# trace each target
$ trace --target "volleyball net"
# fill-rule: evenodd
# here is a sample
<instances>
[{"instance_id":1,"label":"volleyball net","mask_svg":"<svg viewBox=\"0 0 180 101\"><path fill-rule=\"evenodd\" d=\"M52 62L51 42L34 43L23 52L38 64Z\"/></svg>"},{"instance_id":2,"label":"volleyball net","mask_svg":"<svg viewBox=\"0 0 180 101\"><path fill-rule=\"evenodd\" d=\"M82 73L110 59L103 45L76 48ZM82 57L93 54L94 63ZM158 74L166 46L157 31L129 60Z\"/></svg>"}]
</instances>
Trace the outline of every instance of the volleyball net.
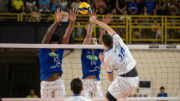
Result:
<instances>
[{"instance_id":1,"label":"volleyball net","mask_svg":"<svg viewBox=\"0 0 180 101\"><path fill-rule=\"evenodd\" d=\"M49 99L51 98L45 99L37 98L33 99L25 98L29 93L29 89L34 89L36 95L40 96L40 76L39 53L39 48L65 48L64 54L62 62L62 68L63 72L62 77L66 91L66 96L67 98L73 95L72 91L70 91L70 83L73 78L78 78L82 79L82 70L81 55L82 49L105 49L102 45L70 45L35 44L0 44L0 72L1 74L0 93L3 101L54 101L59 100L57 101L61 101L64 99ZM140 101L155 100L166 100L170 101L179 100L180 96L180 45L127 45L131 53L135 59L137 63L136 67L140 81L139 82L139 87L135 91L135 92L128 97L127 100L136 100ZM101 80L103 92L104 96L105 96L111 83L107 78L103 65L101 67L100 81ZM165 91L168 95L168 97L156 97L160 92L160 88L162 85L165 89ZM99 99L93 98L93 101L103 101L103 98ZM116 71L113 71L114 79L118 75Z\"/></svg>"}]
</instances>

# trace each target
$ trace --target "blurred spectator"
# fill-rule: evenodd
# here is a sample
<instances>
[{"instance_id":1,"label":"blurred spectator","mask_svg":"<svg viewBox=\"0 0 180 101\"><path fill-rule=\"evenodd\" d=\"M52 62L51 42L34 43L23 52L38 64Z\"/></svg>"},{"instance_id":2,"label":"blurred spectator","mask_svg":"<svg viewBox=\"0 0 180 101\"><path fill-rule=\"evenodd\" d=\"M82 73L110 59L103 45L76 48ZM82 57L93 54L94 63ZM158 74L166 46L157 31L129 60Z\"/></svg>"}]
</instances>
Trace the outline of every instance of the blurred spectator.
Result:
<instances>
[{"instance_id":1,"label":"blurred spectator","mask_svg":"<svg viewBox=\"0 0 180 101\"><path fill-rule=\"evenodd\" d=\"M73 0L71 7L75 9L78 9L81 2L80 0L75 0L74 2Z\"/></svg>"},{"instance_id":2,"label":"blurred spectator","mask_svg":"<svg viewBox=\"0 0 180 101\"><path fill-rule=\"evenodd\" d=\"M62 13L64 16L68 16L70 14L69 10L70 10L69 6L66 6ZM69 18L68 20L68 17L66 17L61 21L64 22L68 22Z\"/></svg>"},{"instance_id":3,"label":"blurred spectator","mask_svg":"<svg viewBox=\"0 0 180 101\"><path fill-rule=\"evenodd\" d=\"M147 11L147 7L146 6L143 8L143 12L139 14L142 15L149 15Z\"/></svg>"},{"instance_id":4,"label":"blurred spectator","mask_svg":"<svg viewBox=\"0 0 180 101\"><path fill-rule=\"evenodd\" d=\"M126 10L126 2L123 0L116 0L116 9L118 10L119 14L123 14L123 11Z\"/></svg>"},{"instance_id":5,"label":"blurred spectator","mask_svg":"<svg viewBox=\"0 0 180 101\"><path fill-rule=\"evenodd\" d=\"M155 36L156 40L157 39L161 38L161 28L152 28L153 36ZM151 25L154 26L159 26L161 25L157 23L159 22L155 19L153 24Z\"/></svg>"},{"instance_id":6,"label":"blurred spectator","mask_svg":"<svg viewBox=\"0 0 180 101\"><path fill-rule=\"evenodd\" d=\"M29 95L25 98L38 98L37 94L36 96L34 90L35 89L31 89L30 91L30 95Z\"/></svg>"},{"instance_id":7,"label":"blurred spectator","mask_svg":"<svg viewBox=\"0 0 180 101\"><path fill-rule=\"evenodd\" d=\"M62 9L66 9L64 8L68 5L67 1L63 0L61 0L59 4Z\"/></svg>"},{"instance_id":8,"label":"blurred spectator","mask_svg":"<svg viewBox=\"0 0 180 101\"><path fill-rule=\"evenodd\" d=\"M54 13L56 11L57 1L57 0L53 0L53 3L51 4L51 8ZM43 7L43 9L44 9L44 8Z\"/></svg>"},{"instance_id":9,"label":"blurred spectator","mask_svg":"<svg viewBox=\"0 0 180 101\"><path fill-rule=\"evenodd\" d=\"M39 22L40 20L40 16L41 18L40 13L39 11L38 13L38 8L39 7L35 6L33 11L32 14L33 14L32 17L32 19L33 17L32 22ZM44 9L47 9L46 5L44 5Z\"/></svg>"},{"instance_id":10,"label":"blurred spectator","mask_svg":"<svg viewBox=\"0 0 180 101\"><path fill-rule=\"evenodd\" d=\"M92 0L86 0L86 1L91 7L91 9L94 9L94 5Z\"/></svg>"},{"instance_id":11,"label":"blurred spectator","mask_svg":"<svg viewBox=\"0 0 180 101\"><path fill-rule=\"evenodd\" d=\"M143 13L144 6L145 2L145 0L138 0L137 4L138 2L138 12L139 14Z\"/></svg>"},{"instance_id":12,"label":"blurred spectator","mask_svg":"<svg viewBox=\"0 0 180 101\"><path fill-rule=\"evenodd\" d=\"M105 10L103 6L100 6L98 12L96 13L102 15L106 14Z\"/></svg>"},{"instance_id":13,"label":"blurred spectator","mask_svg":"<svg viewBox=\"0 0 180 101\"><path fill-rule=\"evenodd\" d=\"M156 4L156 8L158 16L159 15L165 15L166 9L166 3L161 0L158 0Z\"/></svg>"},{"instance_id":14,"label":"blurred spectator","mask_svg":"<svg viewBox=\"0 0 180 101\"><path fill-rule=\"evenodd\" d=\"M172 1L168 3L168 12L170 15L172 11L175 11L176 13L177 9L177 8L175 0L170 0Z\"/></svg>"},{"instance_id":15,"label":"blurred spectator","mask_svg":"<svg viewBox=\"0 0 180 101\"><path fill-rule=\"evenodd\" d=\"M132 28L132 39L141 39L142 38L141 33L142 29L141 31L141 28ZM138 20L136 18L133 25L134 26L140 26L142 25L138 24ZM138 43L136 41L133 42Z\"/></svg>"},{"instance_id":16,"label":"blurred spectator","mask_svg":"<svg viewBox=\"0 0 180 101\"><path fill-rule=\"evenodd\" d=\"M102 5L105 10L106 8L106 6L104 1L102 0L98 0L95 4L95 6L97 10L98 10Z\"/></svg>"},{"instance_id":17,"label":"blurred spectator","mask_svg":"<svg viewBox=\"0 0 180 101\"><path fill-rule=\"evenodd\" d=\"M27 0L26 3L26 8L31 7L33 10L35 5L36 5L36 1L34 0Z\"/></svg>"},{"instance_id":18,"label":"blurred spectator","mask_svg":"<svg viewBox=\"0 0 180 101\"><path fill-rule=\"evenodd\" d=\"M129 14L132 15L136 15L138 11L138 5L136 1L135 3L135 0L130 1L132 2L128 2L128 6Z\"/></svg>"},{"instance_id":19,"label":"blurred spectator","mask_svg":"<svg viewBox=\"0 0 180 101\"><path fill-rule=\"evenodd\" d=\"M16 13L20 13L21 11L21 6L24 6L24 2L21 0L15 0L12 2L13 12Z\"/></svg>"},{"instance_id":20,"label":"blurred spectator","mask_svg":"<svg viewBox=\"0 0 180 101\"><path fill-rule=\"evenodd\" d=\"M105 2L106 8L108 13L110 13L112 9L111 10L113 2L112 0L105 0Z\"/></svg>"},{"instance_id":21,"label":"blurred spectator","mask_svg":"<svg viewBox=\"0 0 180 101\"><path fill-rule=\"evenodd\" d=\"M156 16L157 14L157 10L155 8L153 11L153 15Z\"/></svg>"},{"instance_id":22,"label":"blurred spectator","mask_svg":"<svg viewBox=\"0 0 180 101\"><path fill-rule=\"evenodd\" d=\"M51 10L50 8L48 17L46 21L46 22L50 22L50 21L54 22L54 16L50 14L54 14L54 11L53 13L52 8Z\"/></svg>"},{"instance_id":23,"label":"blurred spectator","mask_svg":"<svg viewBox=\"0 0 180 101\"><path fill-rule=\"evenodd\" d=\"M164 93L165 88L162 86L160 89L160 93L156 96L159 97L168 97L168 94L166 93Z\"/></svg>"},{"instance_id":24,"label":"blurred spectator","mask_svg":"<svg viewBox=\"0 0 180 101\"><path fill-rule=\"evenodd\" d=\"M43 6L46 5L46 9L49 9L50 5L50 2L47 0L39 0L39 12L43 11Z\"/></svg>"},{"instance_id":25,"label":"blurred spectator","mask_svg":"<svg viewBox=\"0 0 180 101\"><path fill-rule=\"evenodd\" d=\"M145 2L145 6L146 6L149 14L152 15L153 13L153 9L155 8L155 4L154 1L150 0L149 0Z\"/></svg>"},{"instance_id":26,"label":"blurred spectator","mask_svg":"<svg viewBox=\"0 0 180 101\"><path fill-rule=\"evenodd\" d=\"M44 15L41 16L41 21L43 22L47 21L47 20L49 13L50 15L49 10L48 11L45 4L43 7L43 11L40 13Z\"/></svg>"},{"instance_id":27,"label":"blurred spectator","mask_svg":"<svg viewBox=\"0 0 180 101\"><path fill-rule=\"evenodd\" d=\"M177 7L176 15L178 15L179 17L180 13L180 2L179 0Z\"/></svg>"},{"instance_id":28,"label":"blurred spectator","mask_svg":"<svg viewBox=\"0 0 180 101\"><path fill-rule=\"evenodd\" d=\"M123 38L125 38L126 32L126 28L120 28L120 36ZM120 20L122 20L122 24L121 22L120 26L126 26L126 17L120 17ZM123 15L127 15L127 11L125 9L123 12ZM128 28L129 30L129 26L128 24ZM129 17L128 18L129 20Z\"/></svg>"},{"instance_id":29,"label":"blurred spectator","mask_svg":"<svg viewBox=\"0 0 180 101\"><path fill-rule=\"evenodd\" d=\"M118 15L117 12L117 11L114 7L111 11L111 14L114 15ZM113 28L114 31L119 35L120 35L119 28ZM113 19L119 19L119 17L113 17ZM120 26L117 24L111 24L114 26ZM112 21L115 22L117 22L117 20Z\"/></svg>"},{"instance_id":30,"label":"blurred spectator","mask_svg":"<svg viewBox=\"0 0 180 101\"><path fill-rule=\"evenodd\" d=\"M25 6L22 6L21 9L21 13L23 16L23 18L27 18L26 17L26 11ZM25 19L23 19L23 20L24 20Z\"/></svg>"},{"instance_id":31,"label":"blurred spectator","mask_svg":"<svg viewBox=\"0 0 180 101\"><path fill-rule=\"evenodd\" d=\"M33 15L26 15L26 20L25 21L31 22L32 16ZM26 8L26 13L32 14L33 11L32 8Z\"/></svg>"}]
</instances>

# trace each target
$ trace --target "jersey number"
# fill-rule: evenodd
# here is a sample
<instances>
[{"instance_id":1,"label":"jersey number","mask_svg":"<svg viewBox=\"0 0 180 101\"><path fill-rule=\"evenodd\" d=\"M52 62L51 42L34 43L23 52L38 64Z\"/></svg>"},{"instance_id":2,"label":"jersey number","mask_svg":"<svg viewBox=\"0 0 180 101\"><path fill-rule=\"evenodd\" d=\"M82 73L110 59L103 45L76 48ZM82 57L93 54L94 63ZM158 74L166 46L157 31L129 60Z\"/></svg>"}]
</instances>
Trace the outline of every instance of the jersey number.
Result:
<instances>
[{"instance_id":1,"label":"jersey number","mask_svg":"<svg viewBox=\"0 0 180 101\"><path fill-rule=\"evenodd\" d=\"M96 65L96 62L92 60L91 61L91 65L94 65L92 64Z\"/></svg>"},{"instance_id":2,"label":"jersey number","mask_svg":"<svg viewBox=\"0 0 180 101\"><path fill-rule=\"evenodd\" d=\"M121 59L120 61L122 61L124 59L126 55L125 56L125 52L124 48L121 47L120 53L119 53L118 57L122 58Z\"/></svg>"}]
</instances>

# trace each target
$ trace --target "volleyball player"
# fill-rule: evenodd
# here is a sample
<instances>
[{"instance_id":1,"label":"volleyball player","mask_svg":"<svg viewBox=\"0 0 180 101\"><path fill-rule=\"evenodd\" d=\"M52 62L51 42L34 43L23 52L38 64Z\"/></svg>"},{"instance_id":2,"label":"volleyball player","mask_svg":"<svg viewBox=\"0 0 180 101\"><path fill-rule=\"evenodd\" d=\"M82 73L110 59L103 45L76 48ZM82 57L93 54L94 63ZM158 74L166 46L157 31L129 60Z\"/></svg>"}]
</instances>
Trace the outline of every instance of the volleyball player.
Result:
<instances>
[{"instance_id":1,"label":"volleyball player","mask_svg":"<svg viewBox=\"0 0 180 101\"><path fill-rule=\"evenodd\" d=\"M41 79L40 77L41 83L41 98L63 98L66 96L65 92L65 88L63 82L63 81L61 78L61 76L63 72L61 67L63 55L64 49L51 48L49 49L40 49L39 57L40 63ZM57 43L64 44L68 44L69 38L73 28L74 23L76 19L76 15L78 14L74 9L74 7L72 11L70 9L70 16L66 16L68 17L70 21L65 33L61 41L59 36L55 34L53 34L55 29L65 16L61 16L61 15L63 11L60 12L60 8L57 8L57 10L55 14L56 16L56 20L49 28L42 42L42 44L59 44Z\"/></svg>"},{"instance_id":2,"label":"volleyball player","mask_svg":"<svg viewBox=\"0 0 180 101\"><path fill-rule=\"evenodd\" d=\"M82 65L82 69L83 75L82 79L83 85L83 89L82 94L84 97L93 98L102 98L103 96L102 88L100 80L100 76L101 62L99 58L99 53L105 51L101 49L82 49L81 59ZM84 45L87 44L93 45L97 45L97 39L95 37L91 37L92 28L92 24L94 23L89 23L89 24L86 37L83 43ZM101 30L101 32L99 40L99 44L101 44L102 35L105 33L105 30ZM103 18L103 22L106 22L107 25L110 22L109 18ZM94 10L93 10L92 14L89 14L90 17L95 15L98 12Z\"/></svg>"},{"instance_id":3,"label":"volleyball player","mask_svg":"<svg viewBox=\"0 0 180 101\"><path fill-rule=\"evenodd\" d=\"M121 98L125 99L131 94L132 94L135 89L138 85L139 79L137 75L137 73L135 69L136 62L132 55L131 54L128 48L124 43L122 39L116 33L113 29L106 24L102 22L97 20L95 16L91 16L93 17L90 17L90 22L93 23L97 24L108 32L108 34L104 34L102 37L102 42L103 46L107 49L105 56L105 58L100 52L100 56L99 57L102 63L103 63L107 73L106 72L108 79L113 83L109 86L105 101L116 101ZM116 77L114 81L113 80L113 72L114 70L118 72L118 76ZM108 16L110 17L109 13Z\"/></svg>"}]
</instances>

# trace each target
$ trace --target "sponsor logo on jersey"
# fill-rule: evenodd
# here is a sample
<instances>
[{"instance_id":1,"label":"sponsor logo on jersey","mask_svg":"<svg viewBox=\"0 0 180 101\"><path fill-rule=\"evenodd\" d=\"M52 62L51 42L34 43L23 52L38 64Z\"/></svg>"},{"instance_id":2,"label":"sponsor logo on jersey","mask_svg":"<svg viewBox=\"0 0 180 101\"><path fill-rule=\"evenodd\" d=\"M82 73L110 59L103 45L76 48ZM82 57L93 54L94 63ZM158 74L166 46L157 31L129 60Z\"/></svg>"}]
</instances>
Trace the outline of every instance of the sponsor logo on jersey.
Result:
<instances>
[{"instance_id":1,"label":"sponsor logo on jersey","mask_svg":"<svg viewBox=\"0 0 180 101\"><path fill-rule=\"evenodd\" d=\"M50 55L48 56L56 57L60 56L59 55L53 52L52 52L48 54Z\"/></svg>"},{"instance_id":2,"label":"sponsor logo on jersey","mask_svg":"<svg viewBox=\"0 0 180 101\"><path fill-rule=\"evenodd\" d=\"M94 55L88 55L85 57L91 60L98 60L98 57Z\"/></svg>"}]
</instances>

